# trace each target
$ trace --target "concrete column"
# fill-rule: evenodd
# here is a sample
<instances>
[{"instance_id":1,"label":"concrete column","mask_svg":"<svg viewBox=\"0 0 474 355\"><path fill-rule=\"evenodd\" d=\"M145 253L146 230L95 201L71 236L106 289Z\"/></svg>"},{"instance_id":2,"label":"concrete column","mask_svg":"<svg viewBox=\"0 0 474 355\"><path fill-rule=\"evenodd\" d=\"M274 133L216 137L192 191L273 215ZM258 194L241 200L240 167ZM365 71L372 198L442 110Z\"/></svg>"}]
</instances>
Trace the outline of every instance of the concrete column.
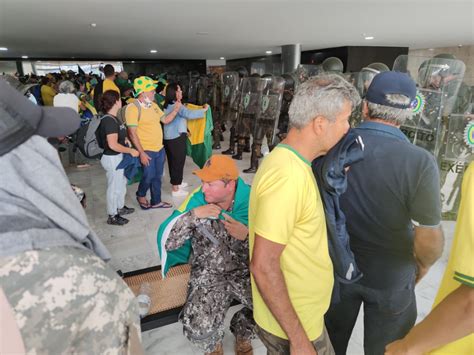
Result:
<instances>
[{"instance_id":1,"label":"concrete column","mask_svg":"<svg viewBox=\"0 0 474 355\"><path fill-rule=\"evenodd\" d=\"M284 45L281 47L281 51L282 73L286 73L294 71L300 63L301 59L301 44L290 44L288 45Z\"/></svg>"}]
</instances>

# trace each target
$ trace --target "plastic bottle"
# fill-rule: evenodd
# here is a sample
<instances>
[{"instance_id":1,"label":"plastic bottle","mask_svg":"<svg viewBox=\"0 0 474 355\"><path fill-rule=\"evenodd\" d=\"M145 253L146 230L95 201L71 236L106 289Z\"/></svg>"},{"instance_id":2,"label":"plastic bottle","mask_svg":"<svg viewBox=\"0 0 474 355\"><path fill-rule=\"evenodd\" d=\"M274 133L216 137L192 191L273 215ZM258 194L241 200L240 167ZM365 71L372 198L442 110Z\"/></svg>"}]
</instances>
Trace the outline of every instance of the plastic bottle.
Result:
<instances>
[{"instance_id":1,"label":"plastic bottle","mask_svg":"<svg viewBox=\"0 0 474 355\"><path fill-rule=\"evenodd\" d=\"M151 285L147 282L140 284L140 289L138 297L137 295L137 300L139 307L139 312L140 318L142 318L146 316L149 312L151 304Z\"/></svg>"}]
</instances>

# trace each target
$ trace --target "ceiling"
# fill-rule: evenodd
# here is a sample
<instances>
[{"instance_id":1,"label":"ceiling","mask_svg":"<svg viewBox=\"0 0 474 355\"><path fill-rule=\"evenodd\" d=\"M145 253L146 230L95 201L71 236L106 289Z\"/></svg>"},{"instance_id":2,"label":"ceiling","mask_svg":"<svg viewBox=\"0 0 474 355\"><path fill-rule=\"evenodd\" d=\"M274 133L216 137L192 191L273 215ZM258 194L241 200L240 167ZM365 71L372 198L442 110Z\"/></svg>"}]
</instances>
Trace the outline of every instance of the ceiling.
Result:
<instances>
[{"instance_id":1,"label":"ceiling","mask_svg":"<svg viewBox=\"0 0 474 355\"><path fill-rule=\"evenodd\" d=\"M280 45L301 43L303 50L308 50L344 46L400 46L414 48L430 48L474 44L474 0L405 0L393 1L383 0L363 1L315 0L311 1L291 0L272 1L268 0L206 0L176 0L170 1L142 0L0 0L0 47L7 47L9 51L0 51L0 58L17 58L25 55L34 58L142 59L231 59L265 55L266 49L276 54L280 53ZM365 40L364 36L374 36L374 40ZM150 49L157 49L157 54L151 54Z\"/></svg>"}]
</instances>

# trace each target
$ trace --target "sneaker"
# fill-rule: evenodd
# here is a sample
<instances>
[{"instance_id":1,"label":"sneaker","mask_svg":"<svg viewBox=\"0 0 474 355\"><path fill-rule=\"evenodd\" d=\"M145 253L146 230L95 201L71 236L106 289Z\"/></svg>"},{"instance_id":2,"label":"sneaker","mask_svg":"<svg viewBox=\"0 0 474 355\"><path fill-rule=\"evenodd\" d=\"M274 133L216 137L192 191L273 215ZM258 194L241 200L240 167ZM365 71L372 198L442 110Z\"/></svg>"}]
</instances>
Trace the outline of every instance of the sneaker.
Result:
<instances>
[{"instance_id":1,"label":"sneaker","mask_svg":"<svg viewBox=\"0 0 474 355\"><path fill-rule=\"evenodd\" d=\"M174 191L172 191L172 196L175 197L184 197L188 195L188 192L184 190L178 189L180 190Z\"/></svg>"},{"instance_id":2,"label":"sneaker","mask_svg":"<svg viewBox=\"0 0 474 355\"><path fill-rule=\"evenodd\" d=\"M117 215L108 217L107 224L112 225L122 226L128 223L129 221L128 219L124 218L117 214Z\"/></svg>"},{"instance_id":3,"label":"sneaker","mask_svg":"<svg viewBox=\"0 0 474 355\"><path fill-rule=\"evenodd\" d=\"M133 213L135 210L134 208L130 208L126 206L124 206L124 207L118 210L118 214L121 215L125 215Z\"/></svg>"},{"instance_id":4,"label":"sneaker","mask_svg":"<svg viewBox=\"0 0 474 355\"><path fill-rule=\"evenodd\" d=\"M184 182L183 182L179 185L180 189L182 188L185 188L189 186L188 183Z\"/></svg>"}]
</instances>

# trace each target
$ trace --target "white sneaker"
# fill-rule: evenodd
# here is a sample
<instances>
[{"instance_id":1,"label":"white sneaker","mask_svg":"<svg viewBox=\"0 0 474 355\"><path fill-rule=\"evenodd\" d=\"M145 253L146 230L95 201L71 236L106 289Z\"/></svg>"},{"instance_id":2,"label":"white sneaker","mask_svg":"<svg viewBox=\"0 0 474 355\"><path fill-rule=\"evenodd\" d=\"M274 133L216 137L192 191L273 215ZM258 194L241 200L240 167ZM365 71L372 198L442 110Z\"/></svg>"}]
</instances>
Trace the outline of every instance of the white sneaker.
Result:
<instances>
[{"instance_id":1,"label":"white sneaker","mask_svg":"<svg viewBox=\"0 0 474 355\"><path fill-rule=\"evenodd\" d=\"M188 195L188 192L180 189L176 191L172 191L172 196L175 197L183 197Z\"/></svg>"},{"instance_id":2,"label":"white sneaker","mask_svg":"<svg viewBox=\"0 0 474 355\"><path fill-rule=\"evenodd\" d=\"M188 183L184 182L181 182L183 183L179 185L181 189L182 188L185 188L189 186Z\"/></svg>"}]
</instances>

